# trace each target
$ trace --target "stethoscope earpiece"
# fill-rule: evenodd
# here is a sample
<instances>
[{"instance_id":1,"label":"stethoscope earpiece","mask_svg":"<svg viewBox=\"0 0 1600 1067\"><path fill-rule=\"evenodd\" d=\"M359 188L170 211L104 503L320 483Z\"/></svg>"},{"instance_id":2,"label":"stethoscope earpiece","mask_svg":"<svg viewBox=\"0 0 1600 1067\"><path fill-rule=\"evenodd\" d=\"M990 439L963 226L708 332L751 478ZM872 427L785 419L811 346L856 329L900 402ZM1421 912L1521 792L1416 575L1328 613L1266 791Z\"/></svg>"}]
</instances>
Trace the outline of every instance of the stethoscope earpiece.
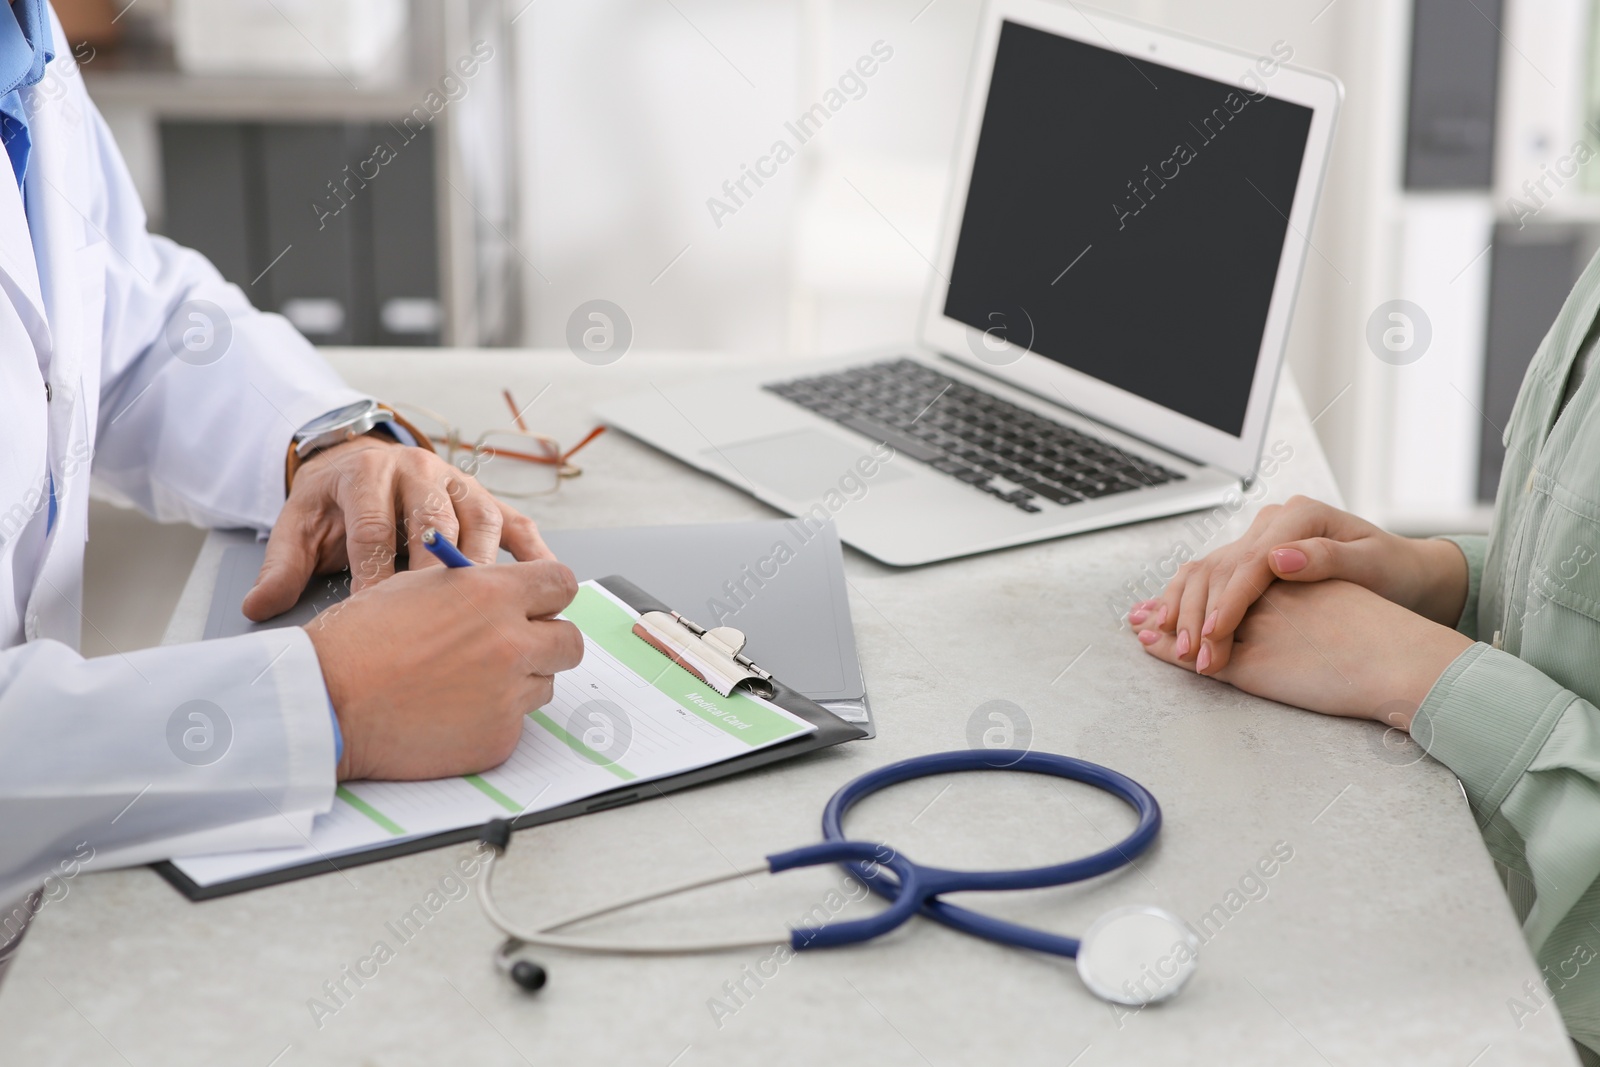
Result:
<instances>
[{"instance_id":1,"label":"stethoscope earpiece","mask_svg":"<svg viewBox=\"0 0 1600 1067\"><path fill-rule=\"evenodd\" d=\"M506 973L514 983L524 991L530 993L536 992L546 984L548 975L543 966L522 953L526 946L522 941L509 937L500 947L496 954L496 965Z\"/></svg>"},{"instance_id":2,"label":"stethoscope earpiece","mask_svg":"<svg viewBox=\"0 0 1600 1067\"><path fill-rule=\"evenodd\" d=\"M544 967L523 953L527 943L515 937L507 937L496 952L495 963L519 988L528 993L536 992L546 984L548 976ZM510 820L496 819L485 825L479 840L492 849L484 870L480 894L487 900L488 885L495 860L502 856L509 845L513 829Z\"/></svg>"}]
</instances>

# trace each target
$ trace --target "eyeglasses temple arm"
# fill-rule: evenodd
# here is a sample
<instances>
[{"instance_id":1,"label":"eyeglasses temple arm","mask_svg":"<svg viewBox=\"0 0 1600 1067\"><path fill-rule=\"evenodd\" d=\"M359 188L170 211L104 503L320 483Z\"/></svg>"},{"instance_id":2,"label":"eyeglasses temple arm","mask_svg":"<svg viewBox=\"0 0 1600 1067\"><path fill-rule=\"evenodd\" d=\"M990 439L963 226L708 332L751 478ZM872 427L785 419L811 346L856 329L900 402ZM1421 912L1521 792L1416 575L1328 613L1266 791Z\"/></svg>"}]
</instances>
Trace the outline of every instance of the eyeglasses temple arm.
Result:
<instances>
[{"instance_id":1,"label":"eyeglasses temple arm","mask_svg":"<svg viewBox=\"0 0 1600 1067\"><path fill-rule=\"evenodd\" d=\"M503 387L502 394L511 411L513 418L518 429L525 433L529 432L521 413L509 389Z\"/></svg>"},{"instance_id":2,"label":"eyeglasses temple arm","mask_svg":"<svg viewBox=\"0 0 1600 1067\"><path fill-rule=\"evenodd\" d=\"M560 457L560 462L564 463L579 451L607 430L608 426L602 425L594 429L574 446Z\"/></svg>"}]
</instances>

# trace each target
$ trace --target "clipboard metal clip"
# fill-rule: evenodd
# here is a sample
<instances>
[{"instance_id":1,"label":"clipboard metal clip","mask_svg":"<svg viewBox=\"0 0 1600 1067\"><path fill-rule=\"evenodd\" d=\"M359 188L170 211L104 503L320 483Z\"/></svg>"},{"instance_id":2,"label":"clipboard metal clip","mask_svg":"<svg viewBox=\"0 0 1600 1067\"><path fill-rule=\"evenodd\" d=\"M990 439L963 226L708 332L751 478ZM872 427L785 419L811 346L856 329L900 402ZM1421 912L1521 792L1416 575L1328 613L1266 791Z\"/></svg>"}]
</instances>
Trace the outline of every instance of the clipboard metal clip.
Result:
<instances>
[{"instance_id":1,"label":"clipboard metal clip","mask_svg":"<svg viewBox=\"0 0 1600 1067\"><path fill-rule=\"evenodd\" d=\"M704 628L675 612L650 611L642 614L632 628L633 633L723 696L730 696L735 688L743 687L754 695L769 699L776 693L771 675L742 653L747 639L742 631L729 627Z\"/></svg>"}]
</instances>

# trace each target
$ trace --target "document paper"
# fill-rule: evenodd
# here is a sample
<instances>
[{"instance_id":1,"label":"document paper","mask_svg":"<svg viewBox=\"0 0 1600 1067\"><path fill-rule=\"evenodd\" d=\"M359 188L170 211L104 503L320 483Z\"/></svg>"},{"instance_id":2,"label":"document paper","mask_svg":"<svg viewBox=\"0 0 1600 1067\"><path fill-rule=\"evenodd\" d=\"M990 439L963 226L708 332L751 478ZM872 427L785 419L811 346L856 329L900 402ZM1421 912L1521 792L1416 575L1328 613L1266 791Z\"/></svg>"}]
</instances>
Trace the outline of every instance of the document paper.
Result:
<instances>
[{"instance_id":1,"label":"document paper","mask_svg":"<svg viewBox=\"0 0 1600 1067\"><path fill-rule=\"evenodd\" d=\"M432 834L563 805L631 783L641 783L698 768L815 731L815 726L770 702L739 691L725 698L631 633L639 614L596 582L585 582L563 615L584 634L585 652L581 666L556 676L552 701L527 715L518 747L504 764L482 774L420 782L349 782L338 786L331 811L316 818L305 847L176 858L173 864L197 884L206 886Z\"/></svg>"}]
</instances>

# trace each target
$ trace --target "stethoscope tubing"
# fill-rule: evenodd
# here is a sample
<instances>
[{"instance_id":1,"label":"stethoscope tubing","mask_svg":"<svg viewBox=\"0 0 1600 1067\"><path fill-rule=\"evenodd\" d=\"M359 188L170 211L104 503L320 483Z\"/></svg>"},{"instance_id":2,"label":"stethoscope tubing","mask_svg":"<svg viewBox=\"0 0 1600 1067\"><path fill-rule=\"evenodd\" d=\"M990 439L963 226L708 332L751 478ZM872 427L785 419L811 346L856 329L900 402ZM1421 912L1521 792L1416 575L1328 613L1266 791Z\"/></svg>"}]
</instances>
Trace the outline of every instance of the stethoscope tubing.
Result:
<instances>
[{"instance_id":1,"label":"stethoscope tubing","mask_svg":"<svg viewBox=\"0 0 1600 1067\"><path fill-rule=\"evenodd\" d=\"M1100 765L1057 754L998 749L956 751L908 758L872 771L844 785L829 801L823 813L822 830L826 841L844 841L843 820L851 808L870 795L903 782L939 774L979 770L1005 770L1043 774L1078 781L1108 792L1131 805L1140 822L1125 839L1098 853L1056 865L1008 871L964 871L915 865L918 876L917 889L924 898L919 910L925 916L964 933L1012 946L1071 958L1077 956L1080 940L1005 921L938 899L937 894L972 890L1007 891L1062 885L1089 879L1126 866L1151 846L1159 832L1162 819L1160 807L1154 796L1136 781ZM904 895L900 884L867 864L852 862L841 864L874 893L892 901Z\"/></svg>"},{"instance_id":2,"label":"stethoscope tubing","mask_svg":"<svg viewBox=\"0 0 1600 1067\"><path fill-rule=\"evenodd\" d=\"M530 946L563 949L587 954L665 956L699 954L769 947L788 941L788 934L734 940L653 944L561 935L558 931L581 922L675 895L766 872L770 868L764 863L744 868L728 874L700 879L616 901L592 911L575 915L535 928L522 926L505 915L494 900L492 884L497 862L503 855L503 849L496 848L490 852L477 886L477 897L487 919L511 941Z\"/></svg>"},{"instance_id":3,"label":"stethoscope tubing","mask_svg":"<svg viewBox=\"0 0 1600 1067\"><path fill-rule=\"evenodd\" d=\"M919 875L915 865L903 857L883 858L884 847L872 842L828 841L769 855L762 864L650 891L535 928L521 928L502 912L493 898L492 886L497 860L503 856L504 846L495 847L488 857L476 891L486 917L511 941L530 946L557 948L593 954L662 956L701 954L769 947L785 943L796 951L870 941L907 922L916 912L921 895L917 890ZM799 868L870 860L894 872L900 886L911 887L882 911L862 919L830 923L820 927L786 928L781 935L725 941L647 943L616 941L559 934L563 928L651 902L762 873L776 874Z\"/></svg>"},{"instance_id":4,"label":"stethoscope tubing","mask_svg":"<svg viewBox=\"0 0 1600 1067\"><path fill-rule=\"evenodd\" d=\"M476 891L486 917L509 938L502 955L515 943L597 954L664 956L744 950L786 944L796 951L869 941L900 926L918 912L955 929L996 942L1066 957L1077 956L1079 940L1026 927L943 902L937 894L964 891L1009 891L1063 885L1088 879L1125 866L1150 846L1160 829L1161 811L1153 795L1133 780L1098 765L1055 754L990 749L952 752L909 758L868 773L843 786L829 801L822 818L824 841L768 856L762 864L643 893L535 928L522 928L503 913L494 900L492 886L497 864L510 840L510 823L498 821L487 829L484 840L493 846ZM1135 808L1140 824L1123 841L1092 855L1050 866L1006 871L962 871L918 865L885 845L846 839L842 829L843 817L866 796L905 781L944 773L994 769L1016 770L1076 780L1111 793ZM559 933L575 924L676 895L753 875L837 863L890 903L882 912L861 919L790 929L769 936L713 941L650 943L609 940Z\"/></svg>"}]
</instances>

